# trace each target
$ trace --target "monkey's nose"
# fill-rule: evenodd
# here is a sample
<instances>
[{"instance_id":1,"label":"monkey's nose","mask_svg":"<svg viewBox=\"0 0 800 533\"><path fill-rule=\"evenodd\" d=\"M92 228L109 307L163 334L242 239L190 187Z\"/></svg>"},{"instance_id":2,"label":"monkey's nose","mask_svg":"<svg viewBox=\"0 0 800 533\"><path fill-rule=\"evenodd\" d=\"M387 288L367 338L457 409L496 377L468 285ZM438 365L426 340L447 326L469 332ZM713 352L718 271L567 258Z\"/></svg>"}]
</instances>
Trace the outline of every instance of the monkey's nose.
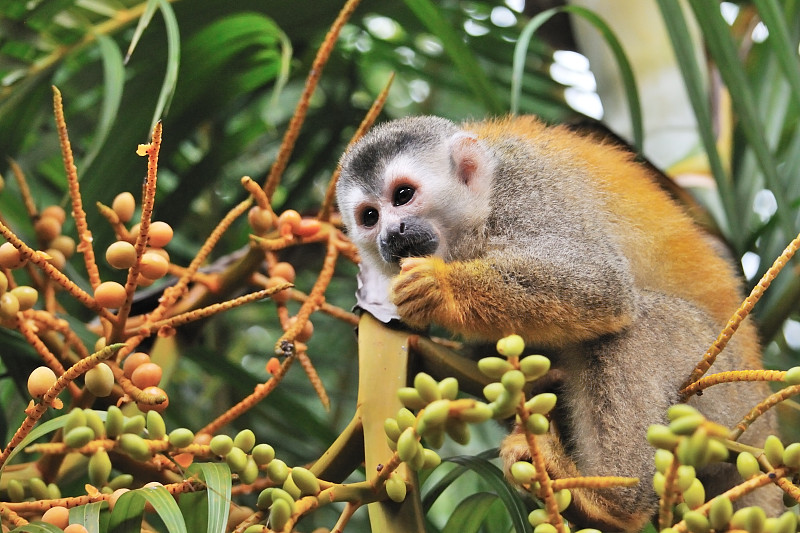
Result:
<instances>
[{"instance_id":1,"label":"monkey's nose","mask_svg":"<svg viewBox=\"0 0 800 533\"><path fill-rule=\"evenodd\" d=\"M399 228L399 234L404 234L405 232L406 227L405 222L401 222Z\"/></svg>"}]
</instances>

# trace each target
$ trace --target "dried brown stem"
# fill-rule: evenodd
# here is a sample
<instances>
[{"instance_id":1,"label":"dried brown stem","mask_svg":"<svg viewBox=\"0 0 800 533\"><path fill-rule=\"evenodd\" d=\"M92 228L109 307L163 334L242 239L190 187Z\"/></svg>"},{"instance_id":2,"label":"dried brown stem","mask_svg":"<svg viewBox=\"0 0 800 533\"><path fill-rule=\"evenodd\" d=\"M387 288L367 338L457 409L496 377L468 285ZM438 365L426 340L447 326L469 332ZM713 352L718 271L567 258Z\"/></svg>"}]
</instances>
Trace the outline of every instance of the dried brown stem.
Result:
<instances>
[{"instance_id":1,"label":"dried brown stem","mask_svg":"<svg viewBox=\"0 0 800 533\"><path fill-rule=\"evenodd\" d=\"M759 381L782 381L786 373L785 371L758 370L740 370L736 371L727 371L705 376L684 389L684 393L688 396L693 395L714 385L725 383Z\"/></svg>"}]
</instances>

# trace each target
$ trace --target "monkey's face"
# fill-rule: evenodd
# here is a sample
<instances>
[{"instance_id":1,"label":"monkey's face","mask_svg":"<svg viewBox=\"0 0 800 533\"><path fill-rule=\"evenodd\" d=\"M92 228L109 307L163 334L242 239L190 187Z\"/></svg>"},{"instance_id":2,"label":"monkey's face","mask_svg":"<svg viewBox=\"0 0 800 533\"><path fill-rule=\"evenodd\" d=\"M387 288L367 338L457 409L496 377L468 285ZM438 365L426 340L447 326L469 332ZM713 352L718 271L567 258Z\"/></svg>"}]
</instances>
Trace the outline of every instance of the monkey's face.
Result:
<instances>
[{"instance_id":1,"label":"monkey's face","mask_svg":"<svg viewBox=\"0 0 800 533\"><path fill-rule=\"evenodd\" d=\"M488 215L492 165L489 156L473 135L460 130L451 122L435 117L413 117L388 123L376 128L353 147L342 159L341 173L337 187L337 201L350 238L358 247L363 261L377 267L388 276L398 274L401 260L408 257L437 256L449 261L457 243L483 225Z\"/></svg>"}]
</instances>

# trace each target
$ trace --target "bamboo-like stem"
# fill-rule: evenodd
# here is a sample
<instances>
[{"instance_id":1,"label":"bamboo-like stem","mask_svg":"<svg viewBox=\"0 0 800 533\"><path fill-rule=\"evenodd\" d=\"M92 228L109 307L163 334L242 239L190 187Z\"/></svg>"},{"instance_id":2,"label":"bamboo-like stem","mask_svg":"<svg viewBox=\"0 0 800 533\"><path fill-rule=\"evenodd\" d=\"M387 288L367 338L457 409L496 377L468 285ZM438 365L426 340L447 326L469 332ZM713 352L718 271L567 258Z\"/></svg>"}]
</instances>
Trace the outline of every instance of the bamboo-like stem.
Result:
<instances>
[{"instance_id":1,"label":"bamboo-like stem","mask_svg":"<svg viewBox=\"0 0 800 533\"><path fill-rule=\"evenodd\" d=\"M727 371L703 377L689 386L685 388L683 392L688 396L693 395L712 386L723 383L762 381L782 381L786 373L785 371L760 370L738 370L736 371Z\"/></svg>"},{"instance_id":2,"label":"bamboo-like stem","mask_svg":"<svg viewBox=\"0 0 800 533\"><path fill-rule=\"evenodd\" d=\"M793 396L800 394L800 385L793 385L780 390L772 394L757 404L731 431L728 438L732 440L737 440L750 425L760 416L769 409L776 405Z\"/></svg>"}]
</instances>

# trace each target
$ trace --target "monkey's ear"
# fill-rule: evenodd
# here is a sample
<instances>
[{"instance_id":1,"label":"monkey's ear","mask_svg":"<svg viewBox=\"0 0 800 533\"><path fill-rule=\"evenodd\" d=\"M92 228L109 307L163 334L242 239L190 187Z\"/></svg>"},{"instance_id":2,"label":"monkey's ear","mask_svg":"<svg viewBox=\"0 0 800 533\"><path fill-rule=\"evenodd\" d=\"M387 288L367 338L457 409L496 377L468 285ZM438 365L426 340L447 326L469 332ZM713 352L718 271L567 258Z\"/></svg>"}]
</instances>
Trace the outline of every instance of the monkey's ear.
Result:
<instances>
[{"instance_id":1,"label":"monkey's ear","mask_svg":"<svg viewBox=\"0 0 800 533\"><path fill-rule=\"evenodd\" d=\"M463 183L475 191L482 191L489 186L493 170L492 160L488 152L474 134L460 131L451 138L450 148L455 176Z\"/></svg>"}]
</instances>

